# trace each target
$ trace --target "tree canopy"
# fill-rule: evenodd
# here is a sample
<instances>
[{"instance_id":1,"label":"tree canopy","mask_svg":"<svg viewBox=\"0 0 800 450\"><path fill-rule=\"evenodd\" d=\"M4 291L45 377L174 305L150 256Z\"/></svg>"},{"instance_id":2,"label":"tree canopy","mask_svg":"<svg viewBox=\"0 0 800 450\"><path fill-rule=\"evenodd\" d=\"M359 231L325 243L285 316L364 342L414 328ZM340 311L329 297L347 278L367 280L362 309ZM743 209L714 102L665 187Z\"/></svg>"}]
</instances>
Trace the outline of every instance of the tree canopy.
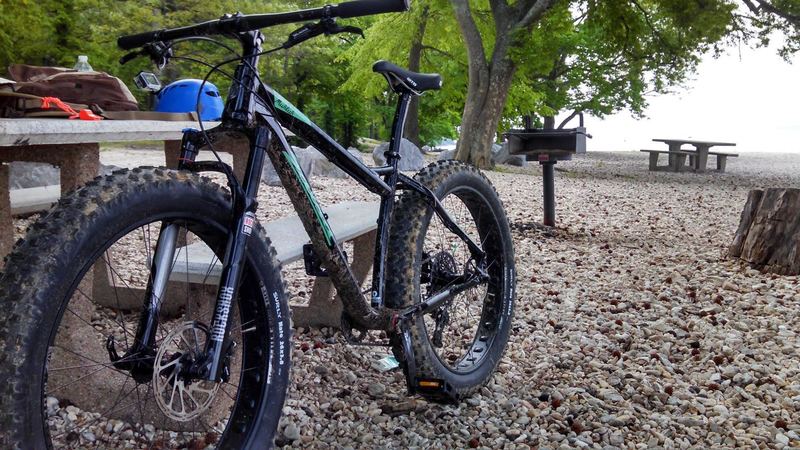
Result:
<instances>
[{"instance_id":1,"label":"tree canopy","mask_svg":"<svg viewBox=\"0 0 800 450\"><path fill-rule=\"evenodd\" d=\"M355 144L358 136L387 139L395 104L383 78L371 73L374 60L384 59L425 72L441 72L445 81L442 91L425 94L411 108L408 136L422 144L460 135L459 157L486 166L488 150L500 131L519 125L522 116L532 114L550 122L556 114L584 112L599 117L625 109L638 116L644 111L648 94L668 91L681 85L693 72L701 56L741 41L761 46L780 36L780 52L788 61L800 47L800 0L515 0L415 0L409 13L383 15L347 20L365 29L366 40L324 36L262 59L262 77L345 145ZM88 54L93 68L114 74L129 83L138 70L152 70L151 62L141 59L120 67L118 60L123 53L114 46L118 35L199 22L237 11L245 13L283 11L326 4L321 0L115 0L3 0L0 4L0 66L16 63L73 66L78 54ZM214 63L223 59L228 51L206 43L180 43L177 54ZM204 76L207 69L197 62L177 59L160 74L163 81ZM280 44L295 27L288 25L265 30L266 48ZM230 81L216 75L212 79L224 92Z\"/></svg>"}]
</instances>

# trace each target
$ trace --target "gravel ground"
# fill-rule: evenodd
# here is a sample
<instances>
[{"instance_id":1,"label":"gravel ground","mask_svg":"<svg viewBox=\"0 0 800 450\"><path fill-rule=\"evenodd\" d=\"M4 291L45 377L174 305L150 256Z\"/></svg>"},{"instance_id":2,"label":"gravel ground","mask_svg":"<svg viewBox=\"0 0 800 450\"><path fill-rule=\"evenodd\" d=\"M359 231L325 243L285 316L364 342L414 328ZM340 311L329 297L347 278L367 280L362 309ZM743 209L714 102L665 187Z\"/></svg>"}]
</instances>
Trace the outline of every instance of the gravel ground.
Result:
<instances>
[{"instance_id":1,"label":"gravel ground","mask_svg":"<svg viewBox=\"0 0 800 450\"><path fill-rule=\"evenodd\" d=\"M557 228L545 229L536 224L541 218L541 173L536 165L525 169L505 167L487 173L506 205L515 241L518 275L516 318L507 352L491 382L480 393L455 406L444 406L406 397L404 379L398 371L380 372L373 365L388 353L384 348L348 346L334 330L296 330L293 382L282 420L279 443L286 448L749 448L781 448L800 445L800 343L798 278L759 273L725 257L749 188L800 186L800 155L746 154L729 161L727 174L676 174L647 172L647 155L637 153L595 153L557 166ZM313 185L322 204L372 196L350 180L315 179ZM102 153L102 163L123 166L163 164L161 152L116 150ZM282 188L262 189L260 220L271 220L292 212ZM290 267L285 274L294 298L310 289L303 271Z\"/></svg>"}]
</instances>

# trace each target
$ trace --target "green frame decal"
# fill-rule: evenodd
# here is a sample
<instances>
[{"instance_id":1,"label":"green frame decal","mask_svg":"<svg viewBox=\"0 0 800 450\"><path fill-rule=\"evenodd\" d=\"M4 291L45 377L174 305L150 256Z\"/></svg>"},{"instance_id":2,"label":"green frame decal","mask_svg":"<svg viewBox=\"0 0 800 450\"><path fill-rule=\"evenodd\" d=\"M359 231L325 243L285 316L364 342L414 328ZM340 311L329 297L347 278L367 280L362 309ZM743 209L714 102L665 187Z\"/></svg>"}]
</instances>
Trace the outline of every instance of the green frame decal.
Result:
<instances>
[{"instance_id":1,"label":"green frame decal","mask_svg":"<svg viewBox=\"0 0 800 450\"><path fill-rule=\"evenodd\" d=\"M327 245L332 249L335 245L335 239L332 231L319 204L312 191L310 185L297 160L293 152L285 150L282 152L284 156L299 182L307 198L322 229Z\"/></svg>"},{"instance_id":2,"label":"green frame decal","mask_svg":"<svg viewBox=\"0 0 800 450\"><path fill-rule=\"evenodd\" d=\"M290 102L276 91L272 90L271 92L274 98L274 105L276 109L280 110L301 121L309 125L313 125L310 119L296 107Z\"/></svg>"}]
</instances>

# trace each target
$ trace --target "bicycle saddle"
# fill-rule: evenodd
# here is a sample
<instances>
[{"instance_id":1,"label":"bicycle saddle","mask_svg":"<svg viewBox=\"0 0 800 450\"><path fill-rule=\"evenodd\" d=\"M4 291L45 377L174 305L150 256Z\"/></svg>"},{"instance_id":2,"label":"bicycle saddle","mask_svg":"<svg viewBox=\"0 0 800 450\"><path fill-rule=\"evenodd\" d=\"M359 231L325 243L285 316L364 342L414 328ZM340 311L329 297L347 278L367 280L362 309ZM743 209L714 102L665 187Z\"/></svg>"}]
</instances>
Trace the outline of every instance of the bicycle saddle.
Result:
<instances>
[{"instance_id":1,"label":"bicycle saddle","mask_svg":"<svg viewBox=\"0 0 800 450\"><path fill-rule=\"evenodd\" d=\"M426 74L409 71L387 61L379 60L373 66L373 71L377 73L381 73L387 80L392 90L398 93L404 90L416 95L421 95L424 91L441 89L442 81L440 74Z\"/></svg>"}]
</instances>

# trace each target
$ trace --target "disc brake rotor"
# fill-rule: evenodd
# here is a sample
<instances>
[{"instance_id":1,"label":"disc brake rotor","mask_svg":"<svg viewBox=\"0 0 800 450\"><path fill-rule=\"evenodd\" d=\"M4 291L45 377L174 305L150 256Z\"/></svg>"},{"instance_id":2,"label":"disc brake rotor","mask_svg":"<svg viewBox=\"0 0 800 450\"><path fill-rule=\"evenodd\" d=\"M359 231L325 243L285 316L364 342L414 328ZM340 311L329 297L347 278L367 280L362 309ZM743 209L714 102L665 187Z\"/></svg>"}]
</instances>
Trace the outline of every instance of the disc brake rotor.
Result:
<instances>
[{"instance_id":1,"label":"disc brake rotor","mask_svg":"<svg viewBox=\"0 0 800 450\"><path fill-rule=\"evenodd\" d=\"M216 394L220 384L204 380L193 379L188 376L188 367L202 351L209 336L208 327L198 322L185 322L170 332L159 347L155 359L153 375L153 387L157 405L165 415L174 420L184 422L195 419L210 407Z\"/></svg>"}]
</instances>

